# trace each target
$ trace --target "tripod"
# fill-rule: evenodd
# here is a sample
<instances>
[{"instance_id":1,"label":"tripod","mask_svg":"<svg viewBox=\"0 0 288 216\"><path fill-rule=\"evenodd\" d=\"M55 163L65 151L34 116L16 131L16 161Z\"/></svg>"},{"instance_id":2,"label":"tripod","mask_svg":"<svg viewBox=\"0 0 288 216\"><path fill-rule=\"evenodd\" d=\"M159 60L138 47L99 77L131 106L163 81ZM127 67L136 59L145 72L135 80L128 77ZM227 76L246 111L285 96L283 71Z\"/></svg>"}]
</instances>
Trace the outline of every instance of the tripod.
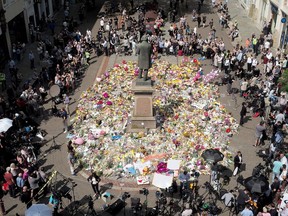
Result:
<instances>
[{"instance_id":1,"label":"tripod","mask_svg":"<svg viewBox=\"0 0 288 216\"><path fill-rule=\"evenodd\" d=\"M94 204L93 200L91 196L89 196L88 207L88 209L85 215L83 216L98 216L98 215L94 208Z\"/></svg>"}]
</instances>

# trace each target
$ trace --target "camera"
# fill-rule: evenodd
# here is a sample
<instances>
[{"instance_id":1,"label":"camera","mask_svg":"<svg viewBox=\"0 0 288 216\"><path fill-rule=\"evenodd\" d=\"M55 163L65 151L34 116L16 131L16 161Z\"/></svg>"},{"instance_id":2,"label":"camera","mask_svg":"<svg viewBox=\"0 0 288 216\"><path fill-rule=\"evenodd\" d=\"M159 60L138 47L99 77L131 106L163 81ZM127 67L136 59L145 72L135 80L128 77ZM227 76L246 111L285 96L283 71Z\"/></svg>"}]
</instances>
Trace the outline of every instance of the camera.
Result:
<instances>
[{"instance_id":1,"label":"camera","mask_svg":"<svg viewBox=\"0 0 288 216\"><path fill-rule=\"evenodd\" d=\"M173 194L175 191L173 186L171 186L165 189L166 191L167 192L171 194Z\"/></svg>"},{"instance_id":2,"label":"camera","mask_svg":"<svg viewBox=\"0 0 288 216\"><path fill-rule=\"evenodd\" d=\"M126 200L126 199L130 198L130 194L128 192L124 192L122 196L121 197L122 200Z\"/></svg>"},{"instance_id":3,"label":"camera","mask_svg":"<svg viewBox=\"0 0 288 216\"><path fill-rule=\"evenodd\" d=\"M192 178L196 178L197 179L200 175L200 173L194 169L191 171L191 176Z\"/></svg>"},{"instance_id":4,"label":"camera","mask_svg":"<svg viewBox=\"0 0 288 216\"><path fill-rule=\"evenodd\" d=\"M149 190L146 188L141 189L143 190L139 190L139 193L145 195L146 197L149 193Z\"/></svg>"},{"instance_id":5,"label":"camera","mask_svg":"<svg viewBox=\"0 0 288 216\"><path fill-rule=\"evenodd\" d=\"M91 196L88 196L88 205L89 209L93 209L94 204L93 199Z\"/></svg>"},{"instance_id":6,"label":"camera","mask_svg":"<svg viewBox=\"0 0 288 216\"><path fill-rule=\"evenodd\" d=\"M137 203L136 205L132 207L133 214L135 215L136 213L141 211L142 209L142 204L141 203Z\"/></svg>"},{"instance_id":7,"label":"camera","mask_svg":"<svg viewBox=\"0 0 288 216\"><path fill-rule=\"evenodd\" d=\"M214 190L214 189L210 183L206 181L204 184L205 188L209 190L211 192L215 191Z\"/></svg>"}]
</instances>

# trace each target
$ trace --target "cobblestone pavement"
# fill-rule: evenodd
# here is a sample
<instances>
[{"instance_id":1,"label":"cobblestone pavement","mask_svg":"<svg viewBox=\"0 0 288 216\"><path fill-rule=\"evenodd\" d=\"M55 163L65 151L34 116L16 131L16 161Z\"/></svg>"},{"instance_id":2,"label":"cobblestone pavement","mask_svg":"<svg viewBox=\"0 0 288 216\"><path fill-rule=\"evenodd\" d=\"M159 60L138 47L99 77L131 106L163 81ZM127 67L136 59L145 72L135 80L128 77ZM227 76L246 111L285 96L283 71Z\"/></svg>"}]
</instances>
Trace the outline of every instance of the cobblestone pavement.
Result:
<instances>
[{"instance_id":1,"label":"cobblestone pavement","mask_svg":"<svg viewBox=\"0 0 288 216\"><path fill-rule=\"evenodd\" d=\"M66 158L66 144L67 140L62 132L62 123L61 119L49 116L45 111L42 120L38 120L41 124L41 128L46 130L48 134L46 138L48 142L42 149L43 154L41 155L44 168L50 172L56 169L60 174L57 179L62 179L61 175L72 179L77 185L74 191L75 199L80 200L86 195L93 194L90 184L84 179L87 175L84 171L80 171L77 176L71 176ZM204 12L207 16L207 23L213 17L218 37L223 38L228 49L232 49L233 45L238 42L244 44L245 38L250 37L252 33L258 34L260 31L247 16L246 11L243 10L237 0L228 0L228 6L232 19L237 19L241 36L232 44L230 39L227 35L226 30L222 31L218 23L218 15L210 6L210 1L204 0ZM246 177L250 176L253 166L261 162L259 158L255 157L255 148L251 147L254 142L254 128L260 119L252 119L252 121L248 121L245 126L240 128L238 135L232 137L232 141L231 148L235 150L241 150L244 156L244 160L247 164L247 171L242 174ZM75 102L70 107L70 111L75 110L76 105L82 91L86 89L94 83L96 76L98 76L116 63L121 63L124 58L127 61L137 61L137 56L120 56L112 55L109 57L102 56L91 60L92 64L90 65L80 86L72 97ZM143 203L146 197L138 192L142 187L137 187L132 181L120 181L105 179L100 184L103 190L107 190L116 197L111 202L116 200L118 196L125 191L130 192L131 197L139 197ZM241 100L238 99L236 108L231 96L226 95L225 87L221 87L221 96L220 100L237 120L239 116ZM6 195L4 201L6 209L11 216L17 214L24 215L25 207L18 199L13 199ZM87 28L92 30L94 36L99 28L99 22L96 21L97 15L93 11L87 13L84 22L79 26L80 32L85 32ZM29 79L33 73L29 68L28 51L18 65L17 65L23 75L23 81ZM193 5L197 5L196 0L190 1L187 0L189 4L180 4L181 10L179 11L187 16L191 29L196 26L196 22L191 22L191 13ZM154 206L156 201L155 192L156 188L148 186L150 193L148 197L148 207ZM160 58L175 64L181 63L181 57L167 56L163 56ZM56 31L60 29L63 17L63 11L59 11L55 17L58 25ZM94 202L94 206L98 213L101 211L104 201L100 199ZM130 206L130 199L128 199L125 214L123 208L118 215L131 215ZM165 0L159 0L159 5L167 12L169 5ZM204 71L210 71L211 67L210 62L206 60L203 63ZM33 50L36 54L36 43L31 44L27 44L27 50ZM198 32L204 35L208 35L208 27L198 29ZM236 179L232 178L228 188L233 189L236 185ZM77 15L76 11L80 4L71 5L71 10ZM208 176L201 176L199 180L203 183L208 180ZM64 198L63 203L64 207L70 203ZM51 104L48 104L44 106L45 110L50 108ZM65 215L84 215L82 214L74 214L65 212ZM48 203L47 198L38 202ZM42 35L44 36L51 37L48 32ZM168 29L170 23L166 23L165 28ZM40 61L36 59L36 65L40 65ZM228 212L220 214L228 216ZM57 148L52 148L55 143ZM237 87L237 81L233 86ZM200 193L205 191L201 188ZM140 3L137 0L136 5ZM53 144L53 136L55 140ZM178 205L182 206L182 202ZM78 207L81 209L86 207Z\"/></svg>"}]
</instances>

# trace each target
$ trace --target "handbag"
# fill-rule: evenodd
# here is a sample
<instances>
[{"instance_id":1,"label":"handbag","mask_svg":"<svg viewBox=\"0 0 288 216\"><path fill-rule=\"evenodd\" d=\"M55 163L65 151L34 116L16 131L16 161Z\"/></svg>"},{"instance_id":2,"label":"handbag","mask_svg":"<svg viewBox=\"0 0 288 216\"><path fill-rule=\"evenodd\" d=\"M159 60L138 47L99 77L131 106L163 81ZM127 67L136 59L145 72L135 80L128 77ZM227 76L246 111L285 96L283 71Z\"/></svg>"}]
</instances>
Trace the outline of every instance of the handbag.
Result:
<instances>
[{"instance_id":1,"label":"handbag","mask_svg":"<svg viewBox=\"0 0 288 216\"><path fill-rule=\"evenodd\" d=\"M246 171L246 163L242 163L240 166L240 171L243 172L241 171Z\"/></svg>"},{"instance_id":2,"label":"handbag","mask_svg":"<svg viewBox=\"0 0 288 216\"><path fill-rule=\"evenodd\" d=\"M238 172L238 167L236 167L233 172L233 176L236 176Z\"/></svg>"}]
</instances>

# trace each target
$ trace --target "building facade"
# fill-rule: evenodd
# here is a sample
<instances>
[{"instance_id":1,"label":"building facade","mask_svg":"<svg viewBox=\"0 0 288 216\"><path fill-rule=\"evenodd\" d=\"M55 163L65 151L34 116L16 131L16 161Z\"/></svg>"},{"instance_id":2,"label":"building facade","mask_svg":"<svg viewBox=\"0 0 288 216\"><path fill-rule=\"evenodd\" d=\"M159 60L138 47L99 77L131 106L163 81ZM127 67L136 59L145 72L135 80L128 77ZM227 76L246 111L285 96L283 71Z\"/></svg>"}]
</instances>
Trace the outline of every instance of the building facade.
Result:
<instances>
[{"instance_id":1,"label":"building facade","mask_svg":"<svg viewBox=\"0 0 288 216\"><path fill-rule=\"evenodd\" d=\"M53 18L55 10L59 9L52 4L58 5L57 0L0 0L0 25L1 23L0 36L1 42L3 41L5 42L0 44L0 60L2 58L6 59L13 58L14 45L26 43L31 41L31 35L35 30L36 27L46 22L48 18Z\"/></svg>"},{"instance_id":2,"label":"building facade","mask_svg":"<svg viewBox=\"0 0 288 216\"><path fill-rule=\"evenodd\" d=\"M287 29L288 25L287 25L288 17L288 0L238 0L242 6L246 9L249 16L251 18L256 22L261 29L261 31L264 26L264 22L268 23L271 22L271 30L273 34L273 48L288 48L287 43L288 42L287 37L288 34ZM286 23L282 21L286 20L282 18L286 18L287 19Z\"/></svg>"}]
</instances>

